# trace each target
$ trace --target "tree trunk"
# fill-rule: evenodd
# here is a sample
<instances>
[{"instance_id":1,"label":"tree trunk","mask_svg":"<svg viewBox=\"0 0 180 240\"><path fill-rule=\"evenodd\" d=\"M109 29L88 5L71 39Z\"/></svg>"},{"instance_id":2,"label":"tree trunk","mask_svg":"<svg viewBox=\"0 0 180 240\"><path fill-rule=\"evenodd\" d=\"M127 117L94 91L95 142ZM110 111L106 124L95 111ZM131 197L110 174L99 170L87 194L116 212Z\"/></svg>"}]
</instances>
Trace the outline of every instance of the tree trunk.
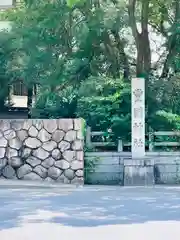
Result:
<instances>
[{"instance_id":1,"label":"tree trunk","mask_svg":"<svg viewBox=\"0 0 180 240\"><path fill-rule=\"evenodd\" d=\"M142 77L148 78L151 68L151 54L149 36L148 29L149 9L149 0L141 0L141 33L138 31L136 21L135 12L137 0L129 0L129 5L128 9L129 15L129 21L133 36L135 41L137 53L136 66L136 76L138 77Z\"/></svg>"},{"instance_id":2,"label":"tree trunk","mask_svg":"<svg viewBox=\"0 0 180 240\"><path fill-rule=\"evenodd\" d=\"M129 80L130 74L129 64L128 59L125 52L124 47L125 49L123 41L120 38L118 31L114 30L113 30L111 31L115 39L117 45L118 51L119 49L120 59L118 60L122 61L121 60L123 61L124 77L125 80Z\"/></svg>"}]
</instances>

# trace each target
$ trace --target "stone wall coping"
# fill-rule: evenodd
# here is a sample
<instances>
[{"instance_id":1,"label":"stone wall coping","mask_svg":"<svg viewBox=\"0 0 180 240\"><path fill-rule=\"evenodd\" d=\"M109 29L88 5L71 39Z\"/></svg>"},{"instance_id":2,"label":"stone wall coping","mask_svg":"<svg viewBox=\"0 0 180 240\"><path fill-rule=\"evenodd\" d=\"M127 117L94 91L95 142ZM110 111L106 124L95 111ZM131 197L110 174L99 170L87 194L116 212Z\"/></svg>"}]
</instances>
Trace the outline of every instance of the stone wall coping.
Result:
<instances>
[{"instance_id":1,"label":"stone wall coping","mask_svg":"<svg viewBox=\"0 0 180 240\"><path fill-rule=\"evenodd\" d=\"M110 156L115 157L130 157L131 159L131 152L85 152L85 156L88 157L112 157ZM145 158L151 157L153 156L157 157L162 156L166 157L167 156L179 156L180 158L180 152L146 152Z\"/></svg>"}]
</instances>

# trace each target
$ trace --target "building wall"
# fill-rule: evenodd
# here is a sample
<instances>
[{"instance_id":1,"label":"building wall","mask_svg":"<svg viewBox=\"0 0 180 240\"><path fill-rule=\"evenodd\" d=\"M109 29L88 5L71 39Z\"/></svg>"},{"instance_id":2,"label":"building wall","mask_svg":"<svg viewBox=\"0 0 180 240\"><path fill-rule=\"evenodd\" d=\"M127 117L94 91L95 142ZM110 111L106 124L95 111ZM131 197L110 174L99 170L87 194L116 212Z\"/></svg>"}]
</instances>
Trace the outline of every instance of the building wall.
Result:
<instances>
[{"instance_id":1,"label":"building wall","mask_svg":"<svg viewBox=\"0 0 180 240\"><path fill-rule=\"evenodd\" d=\"M62 183L71 183L82 184L84 180L83 141L83 122L81 119L37 120L0 120L0 177L10 179L38 180L51 181L56 181Z\"/></svg>"},{"instance_id":2,"label":"building wall","mask_svg":"<svg viewBox=\"0 0 180 240\"><path fill-rule=\"evenodd\" d=\"M13 107L21 107L26 108L27 106L27 99L28 101L27 96L23 96L13 95L11 97L11 102L12 100Z\"/></svg>"}]
</instances>

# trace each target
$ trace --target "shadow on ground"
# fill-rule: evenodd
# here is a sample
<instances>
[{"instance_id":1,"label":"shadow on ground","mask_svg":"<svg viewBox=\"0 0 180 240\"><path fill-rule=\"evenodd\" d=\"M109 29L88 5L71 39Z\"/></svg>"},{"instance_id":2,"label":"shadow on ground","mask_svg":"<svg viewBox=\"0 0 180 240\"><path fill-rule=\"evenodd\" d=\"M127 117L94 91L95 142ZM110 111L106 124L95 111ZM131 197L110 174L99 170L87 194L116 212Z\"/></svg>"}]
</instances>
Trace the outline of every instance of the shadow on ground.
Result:
<instances>
[{"instance_id":1,"label":"shadow on ground","mask_svg":"<svg viewBox=\"0 0 180 240\"><path fill-rule=\"evenodd\" d=\"M144 188L140 187L134 188L110 187L87 187L79 189L65 191L46 189L0 189L0 230L7 228L15 227L27 223L40 223L44 222L57 223L63 225L77 227L91 227L103 225L128 224L141 223L149 221L180 221L180 188L163 187L153 188Z\"/></svg>"}]
</instances>

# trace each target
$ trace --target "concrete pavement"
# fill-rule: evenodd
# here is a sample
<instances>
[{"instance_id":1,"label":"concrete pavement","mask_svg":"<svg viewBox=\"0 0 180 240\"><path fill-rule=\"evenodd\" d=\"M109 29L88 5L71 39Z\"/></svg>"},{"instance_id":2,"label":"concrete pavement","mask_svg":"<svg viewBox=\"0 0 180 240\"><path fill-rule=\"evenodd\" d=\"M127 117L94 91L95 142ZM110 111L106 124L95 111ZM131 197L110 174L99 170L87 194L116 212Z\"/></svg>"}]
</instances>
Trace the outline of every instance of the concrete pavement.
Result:
<instances>
[{"instance_id":1,"label":"concrete pavement","mask_svg":"<svg viewBox=\"0 0 180 240\"><path fill-rule=\"evenodd\" d=\"M115 239L128 240L180 240L180 187L135 187L131 188L98 186L88 187L77 187L46 184L41 186L35 186L31 183L26 183L24 187L22 183L11 186L10 181L5 187L0 181L0 240L56 240L90 240L94 239L103 240Z\"/></svg>"}]
</instances>

